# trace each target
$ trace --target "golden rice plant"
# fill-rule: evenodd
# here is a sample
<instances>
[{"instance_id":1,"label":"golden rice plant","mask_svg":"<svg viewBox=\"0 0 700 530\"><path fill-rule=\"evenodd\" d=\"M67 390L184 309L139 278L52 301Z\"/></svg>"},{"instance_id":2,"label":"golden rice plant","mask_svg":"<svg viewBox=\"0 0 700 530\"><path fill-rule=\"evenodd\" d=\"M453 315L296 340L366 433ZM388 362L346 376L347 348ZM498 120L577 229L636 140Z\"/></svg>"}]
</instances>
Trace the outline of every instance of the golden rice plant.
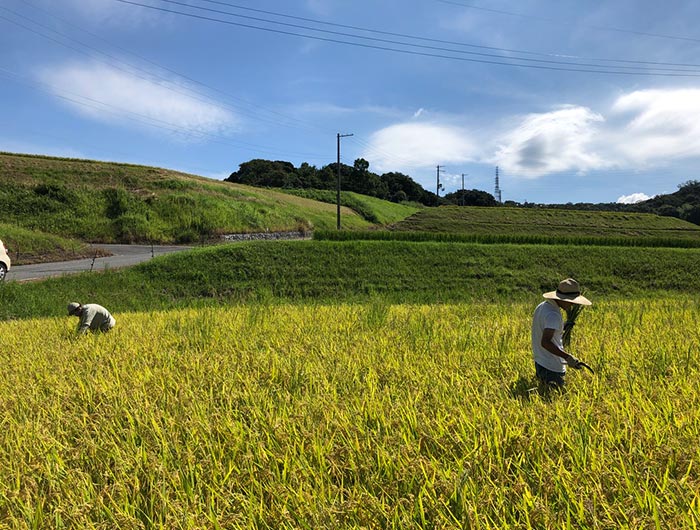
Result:
<instances>
[{"instance_id":1,"label":"golden rice plant","mask_svg":"<svg viewBox=\"0 0 700 530\"><path fill-rule=\"evenodd\" d=\"M536 389L529 345L530 318L535 304L390 305L379 300L370 304L239 306L117 315L118 327L109 334L73 339L73 322L66 318L0 322L3 346L0 350L0 528L397 528L539 529L544 528L695 528L700 522L700 420L698 302L665 299L608 303L599 300L577 329L576 352L597 368L596 373L572 372L564 393L541 395Z\"/></svg>"},{"instance_id":2,"label":"golden rice plant","mask_svg":"<svg viewBox=\"0 0 700 530\"><path fill-rule=\"evenodd\" d=\"M565 350L570 347L571 339L571 334L574 327L581 312L585 306L580 304L572 304L570 308L565 312L566 316L566 319L564 323L564 329L562 335L562 342Z\"/></svg>"}]
</instances>

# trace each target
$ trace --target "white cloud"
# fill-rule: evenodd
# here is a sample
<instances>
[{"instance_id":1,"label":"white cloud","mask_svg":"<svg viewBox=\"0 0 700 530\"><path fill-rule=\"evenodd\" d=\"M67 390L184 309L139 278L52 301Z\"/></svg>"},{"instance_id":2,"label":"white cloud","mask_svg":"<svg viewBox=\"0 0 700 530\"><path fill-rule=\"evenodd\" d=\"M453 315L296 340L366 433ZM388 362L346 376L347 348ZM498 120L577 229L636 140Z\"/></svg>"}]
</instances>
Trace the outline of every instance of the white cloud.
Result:
<instances>
[{"instance_id":1,"label":"white cloud","mask_svg":"<svg viewBox=\"0 0 700 530\"><path fill-rule=\"evenodd\" d=\"M39 75L40 79L49 85L56 96L67 98L61 100L83 115L96 120L121 124L126 126L143 128L147 122L178 136L197 138L203 135L225 132L236 124L236 117L227 110L187 93L187 89L173 83L158 82L138 77L129 73L105 66L92 64L86 65L74 64L42 70Z\"/></svg>"},{"instance_id":2,"label":"white cloud","mask_svg":"<svg viewBox=\"0 0 700 530\"><path fill-rule=\"evenodd\" d=\"M598 112L586 106L561 105L549 111L512 117L504 121L506 126L495 132L488 126L470 131L443 124L454 123L455 117L442 116L439 121L425 122L425 110L421 108L413 115L420 120L392 125L373 133L371 147L364 156L381 170L407 170L433 167L438 164L473 162L498 165L513 178L537 179L546 175L563 173L583 175L591 171L612 169L633 171L663 167L678 159L700 158L700 89L656 89L636 91L621 95L610 107ZM644 195L632 194L619 200L647 200Z\"/></svg>"},{"instance_id":3,"label":"white cloud","mask_svg":"<svg viewBox=\"0 0 700 530\"><path fill-rule=\"evenodd\" d=\"M379 171L400 170L407 171L411 169L433 167L439 164L462 163L474 160L476 153L476 148L467 131L453 126L436 123L400 123L381 129L370 136L370 146L362 156L373 161L373 166Z\"/></svg>"},{"instance_id":4,"label":"white cloud","mask_svg":"<svg viewBox=\"0 0 700 530\"><path fill-rule=\"evenodd\" d=\"M564 171L573 171L581 173L591 170L604 168L612 165L595 150L594 143L598 124L605 121L602 116L584 107L566 106L550 112L530 115L523 117L515 128L501 137L493 162L501 166L511 175L529 178L537 178L544 175Z\"/></svg>"},{"instance_id":5,"label":"white cloud","mask_svg":"<svg viewBox=\"0 0 700 530\"><path fill-rule=\"evenodd\" d=\"M628 122L621 131L616 131L615 141L620 152L631 164L654 165L663 164L670 159L700 157L700 89L657 89L636 91L622 96L617 99L612 108L613 115Z\"/></svg>"},{"instance_id":6,"label":"white cloud","mask_svg":"<svg viewBox=\"0 0 700 530\"><path fill-rule=\"evenodd\" d=\"M644 201L649 200L651 197L643 193L639 192L628 195L620 196L616 202L622 204L633 204Z\"/></svg>"},{"instance_id":7,"label":"white cloud","mask_svg":"<svg viewBox=\"0 0 700 530\"><path fill-rule=\"evenodd\" d=\"M315 103L311 102L293 106L295 107L287 112L291 113L328 116L333 115L342 116L363 114L372 115L388 118L398 119L404 116L405 112L389 107L384 107L373 105L358 106L354 107L348 106L343 106L331 103Z\"/></svg>"}]
</instances>

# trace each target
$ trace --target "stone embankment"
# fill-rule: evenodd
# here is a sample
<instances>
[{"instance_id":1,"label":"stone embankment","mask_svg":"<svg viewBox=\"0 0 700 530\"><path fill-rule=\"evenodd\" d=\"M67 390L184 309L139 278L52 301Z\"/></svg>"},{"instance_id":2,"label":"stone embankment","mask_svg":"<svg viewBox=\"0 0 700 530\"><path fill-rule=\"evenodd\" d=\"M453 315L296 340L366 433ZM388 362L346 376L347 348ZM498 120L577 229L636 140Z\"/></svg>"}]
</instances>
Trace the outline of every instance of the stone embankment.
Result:
<instances>
[{"instance_id":1,"label":"stone embankment","mask_svg":"<svg viewBox=\"0 0 700 530\"><path fill-rule=\"evenodd\" d=\"M221 238L226 241L239 241L262 240L286 240L311 239L313 233L309 232L291 231L289 232L271 232L249 233L239 233L222 235Z\"/></svg>"}]
</instances>

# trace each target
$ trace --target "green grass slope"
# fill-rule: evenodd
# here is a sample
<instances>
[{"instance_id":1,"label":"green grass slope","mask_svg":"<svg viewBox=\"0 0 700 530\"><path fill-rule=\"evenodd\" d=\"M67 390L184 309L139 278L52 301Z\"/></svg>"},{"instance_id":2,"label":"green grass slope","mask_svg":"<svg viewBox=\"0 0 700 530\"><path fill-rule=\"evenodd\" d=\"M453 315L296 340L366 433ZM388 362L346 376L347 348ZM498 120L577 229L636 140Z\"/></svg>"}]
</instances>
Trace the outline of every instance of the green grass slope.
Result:
<instances>
[{"instance_id":1,"label":"green grass slope","mask_svg":"<svg viewBox=\"0 0 700 530\"><path fill-rule=\"evenodd\" d=\"M561 210L540 208L482 207L456 207L425 208L405 219L394 224L391 229L398 231L463 234L475 235L542 236L569 238L585 237L614 238L680 239L700 242L700 227L679 219L648 214L616 212Z\"/></svg>"},{"instance_id":2,"label":"green grass slope","mask_svg":"<svg viewBox=\"0 0 700 530\"><path fill-rule=\"evenodd\" d=\"M234 184L158 168L116 163L0 153L0 209L3 213L3 221L24 228L92 242L189 242L218 237L221 233L242 232L308 230L319 228L334 228L336 224L336 207L332 205L275 191ZM350 209L342 208L343 226L354 229L367 227L372 224Z\"/></svg>"},{"instance_id":3,"label":"green grass slope","mask_svg":"<svg viewBox=\"0 0 700 530\"><path fill-rule=\"evenodd\" d=\"M341 192L341 206L349 207L370 222L384 225L398 222L410 216L422 208L406 204L399 204L352 192ZM332 204L337 204L337 192L330 190L302 189L285 189L284 192L294 195Z\"/></svg>"},{"instance_id":4,"label":"green grass slope","mask_svg":"<svg viewBox=\"0 0 700 530\"><path fill-rule=\"evenodd\" d=\"M653 249L520 245L497 245L360 241L344 242L318 241L251 242L209 247L157 258L134 268L103 273L89 273L33 283L10 283L0 286L0 319L63 315L69 300L96 301L117 312L235 302L284 300L315 302L362 301L376 297L391 302L439 303L479 300L506 302L537 299L564 277L571 276L579 279L592 300L665 295L687 296L700 290L700 249Z\"/></svg>"},{"instance_id":5,"label":"green grass slope","mask_svg":"<svg viewBox=\"0 0 700 530\"><path fill-rule=\"evenodd\" d=\"M38 231L30 230L6 223L0 223L0 238L7 248L13 266L21 265L29 263L46 262L67 259L77 259L94 256L95 251L87 244L80 241Z\"/></svg>"}]
</instances>

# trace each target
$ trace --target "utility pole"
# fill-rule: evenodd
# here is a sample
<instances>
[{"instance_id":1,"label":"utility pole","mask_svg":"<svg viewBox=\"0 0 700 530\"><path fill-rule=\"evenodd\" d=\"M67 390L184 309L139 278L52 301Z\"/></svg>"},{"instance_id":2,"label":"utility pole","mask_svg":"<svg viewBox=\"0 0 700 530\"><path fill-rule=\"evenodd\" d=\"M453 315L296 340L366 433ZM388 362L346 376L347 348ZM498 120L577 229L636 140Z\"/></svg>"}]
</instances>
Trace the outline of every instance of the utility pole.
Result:
<instances>
[{"instance_id":1,"label":"utility pole","mask_svg":"<svg viewBox=\"0 0 700 530\"><path fill-rule=\"evenodd\" d=\"M337 136L337 230L341 230L341 216L340 212L341 204L340 194L341 190L341 176L340 153L340 138L346 137L353 136L353 134L342 134L338 133Z\"/></svg>"},{"instance_id":2,"label":"utility pole","mask_svg":"<svg viewBox=\"0 0 700 530\"><path fill-rule=\"evenodd\" d=\"M444 169L444 166L437 165L437 182L436 193L437 197L439 197L439 193L440 191L443 187L440 182L440 173L441 169Z\"/></svg>"},{"instance_id":3,"label":"utility pole","mask_svg":"<svg viewBox=\"0 0 700 530\"><path fill-rule=\"evenodd\" d=\"M466 205L465 204L465 198L464 194L465 194L464 182L465 174L463 173L461 174L462 180L462 191L461 198L462 206Z\"/></svg>"}]
</instances>

